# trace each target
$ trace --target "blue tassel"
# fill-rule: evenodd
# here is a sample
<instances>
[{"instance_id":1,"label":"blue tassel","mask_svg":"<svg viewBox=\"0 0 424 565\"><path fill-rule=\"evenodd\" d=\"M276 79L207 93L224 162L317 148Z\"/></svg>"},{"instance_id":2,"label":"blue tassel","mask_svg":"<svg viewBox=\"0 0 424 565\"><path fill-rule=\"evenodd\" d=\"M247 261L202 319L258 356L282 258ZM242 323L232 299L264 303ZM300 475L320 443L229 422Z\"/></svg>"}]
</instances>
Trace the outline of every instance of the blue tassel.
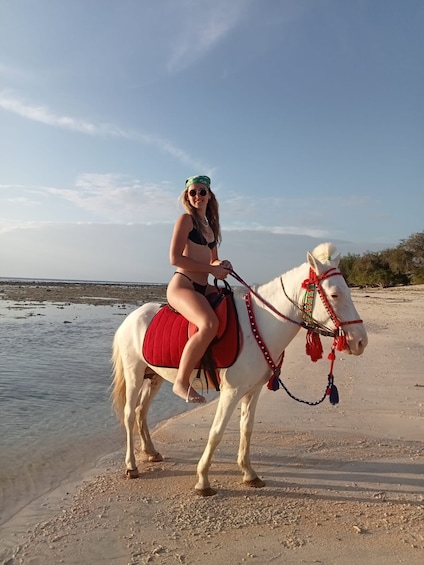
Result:
<instances>
[{"instance_id":1,"label":"blue tassel","mask_svg":"<svg viewBox=\"0 0 424 565\"><path fill-rule=\"evenodd\" d=\"M279 389L279 381L278 376L274 374L270 379L267 387L269 390L276 391Z\"/></svg>"},{"instance_id":2,"label":"blue tassel","mask_svg":"<svg viewBox=\"0 0 424 565\"><path fill-rule=\"evenodd\" d=\"M329 399L331 404L334 405L338 404L339 402L339 396L337 388L333 383L331 386L330 392L330 396Z\"/></svg>"},{"instance_id":3,"label":"blue tassel","mask_svg":"<svg viewBox=\"0 0 424 565\"><path fill-rule=\"evenodd\" d=\"M273 373L268 382L267 387L268 389L272 391L276 391L278 390L280 385L279 381L279 377L281 373L281 369L278 367L276 367Z\"/></svg>"}]
</instances>

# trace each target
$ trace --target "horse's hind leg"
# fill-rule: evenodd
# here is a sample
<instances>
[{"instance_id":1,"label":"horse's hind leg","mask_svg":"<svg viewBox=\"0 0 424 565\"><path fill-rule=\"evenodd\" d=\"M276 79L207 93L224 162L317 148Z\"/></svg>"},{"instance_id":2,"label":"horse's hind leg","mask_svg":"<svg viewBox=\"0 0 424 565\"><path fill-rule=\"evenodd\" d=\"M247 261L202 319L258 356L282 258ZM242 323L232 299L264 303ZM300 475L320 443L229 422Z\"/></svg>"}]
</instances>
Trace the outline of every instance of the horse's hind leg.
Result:
<instances>
[{"instance_id":1,"label":"horse's hind leg","mask_svg":"<svg viewBox=\"0 0 424 565\"><path fill-rule=\"evenodd\" d=\"M240 440L237 464L243 473L243 483L251 487L260 488L264 487L265 483L258 477L251 465L250 456L250 448L251 438L253 430L255 413L257 404L262 386L255 391L245 395L241 402L240 429Z\"/></svg>"},{"instance_id":2,"label":"horse's hind leg","mask_svg":"<svg viewBox=\"0 0 424 565\"><path fill-rule=\"evenodd\" d=\"M126 432L127 441L125 461L127 478L138 478L139 474L136 464L134 445L134 428L136 416L136 411L143 382L145 365L143 368L139 367L129 369L127 368L125 372L126 389L125 394L125 399L124 416L123 420Z\"/></svg>"},{"instance_id":3,"label":"horse's hind leg","mask_svg":"<svg viewBox=\"0 0 424 565\"><path fill-rule=\"evenodd\" d=\"M147 422L147 415L152 401L159 390L163 382L163 378L155 373L145 375L141 391L139 406L137 408L137 423L140 436L142 452L147 455L148 461L155 462L159 462L163 460L163 458L160 453L156 450L151 439Z\"/></svg>"}]
</instances>

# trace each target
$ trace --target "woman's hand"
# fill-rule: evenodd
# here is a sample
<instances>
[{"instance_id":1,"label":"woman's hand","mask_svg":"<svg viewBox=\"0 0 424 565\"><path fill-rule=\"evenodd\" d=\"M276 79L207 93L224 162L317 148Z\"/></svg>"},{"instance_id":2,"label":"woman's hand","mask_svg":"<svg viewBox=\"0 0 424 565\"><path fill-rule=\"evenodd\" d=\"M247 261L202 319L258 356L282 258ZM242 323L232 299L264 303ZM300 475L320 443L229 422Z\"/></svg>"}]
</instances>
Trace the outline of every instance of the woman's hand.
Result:
<instances>
[{"instance_id":1,"label":"woman's hand","mask_svg":"<svg viewBox=\"0 0 424 565\"><path fill-rule=\"evenodd\" d=\"M227 277L230 272L232 268L231 263L228 261L223 261L218 264L212 265L211 268L210 272L215 278L219 280L223 280Z\"/></svg>"},{"instance_id":2,"label":"woman's hand","mask_svg":"<svg viewBox=\"0 0 424 565\"><path fill-rule=\"evenodd\" d=\"M231 271L233 270L233 268L231 262L228 260L225 260L221 261L221 266Z\"/></svg>"}]
</instances>

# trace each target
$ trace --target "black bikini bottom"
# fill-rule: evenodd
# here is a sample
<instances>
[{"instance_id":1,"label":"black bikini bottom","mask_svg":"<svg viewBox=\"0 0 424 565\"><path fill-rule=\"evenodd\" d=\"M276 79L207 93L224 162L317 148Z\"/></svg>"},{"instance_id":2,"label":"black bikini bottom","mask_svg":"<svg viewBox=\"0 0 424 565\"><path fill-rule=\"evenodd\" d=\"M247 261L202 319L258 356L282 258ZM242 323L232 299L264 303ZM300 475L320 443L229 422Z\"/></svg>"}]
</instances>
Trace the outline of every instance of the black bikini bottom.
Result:
<instances>
[{"instance_id":1,"label":"black bikini bottom","mask_svg":"<svg viewBox=\"0 0 424 565\"><path fill-rule=\"evenodd\" d=\"M193 281L192 279L185 274L181 272L176 271L174 274L179 274L183 276L189 280L192 284L195 291L201 294L205 295L208 285L202 285Z\"/></svg>"}]
</instances>

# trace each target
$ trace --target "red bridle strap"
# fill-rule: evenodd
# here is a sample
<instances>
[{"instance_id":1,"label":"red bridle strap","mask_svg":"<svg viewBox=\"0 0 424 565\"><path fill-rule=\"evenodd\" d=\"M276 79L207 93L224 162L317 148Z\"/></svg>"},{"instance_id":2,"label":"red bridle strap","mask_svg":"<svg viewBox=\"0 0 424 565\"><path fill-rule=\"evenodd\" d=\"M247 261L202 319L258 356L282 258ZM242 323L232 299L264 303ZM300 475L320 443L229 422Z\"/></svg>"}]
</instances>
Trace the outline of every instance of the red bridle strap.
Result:
<instances>
[{"instance_id":1,"label":"red bridle strap","mask_svg":"<svg viewBox=\"0 0 424 565\"><path fill-rule=\"evenodd\" d=\"M340 322L330 304L320 282L334 276L343 276L340 271L333 267L325 272L321 275L317 275L311 267L309 278L302 283L302 288L309 290L317 290L324 305L330 317L337 329L344 325L363 323L362 319Z\"/></svg>"},{"instance_id":2,"label":"red bridle strap","mask_svg":"<svg viewBox=\"0 0 424 565\"><path fill-rule=\"evenodd\" d=\"M281 372L281 368L284 358L284 349L277 364L273 360L271 355L266 345L259 332L253 310L251 298L251 293L246 293L244 297L252 333L263 355L265 360L272 371L272 374L268 382L268 387L271 391L273 388L273 384L279 376Z\"/></svg>"}]
</instances>

